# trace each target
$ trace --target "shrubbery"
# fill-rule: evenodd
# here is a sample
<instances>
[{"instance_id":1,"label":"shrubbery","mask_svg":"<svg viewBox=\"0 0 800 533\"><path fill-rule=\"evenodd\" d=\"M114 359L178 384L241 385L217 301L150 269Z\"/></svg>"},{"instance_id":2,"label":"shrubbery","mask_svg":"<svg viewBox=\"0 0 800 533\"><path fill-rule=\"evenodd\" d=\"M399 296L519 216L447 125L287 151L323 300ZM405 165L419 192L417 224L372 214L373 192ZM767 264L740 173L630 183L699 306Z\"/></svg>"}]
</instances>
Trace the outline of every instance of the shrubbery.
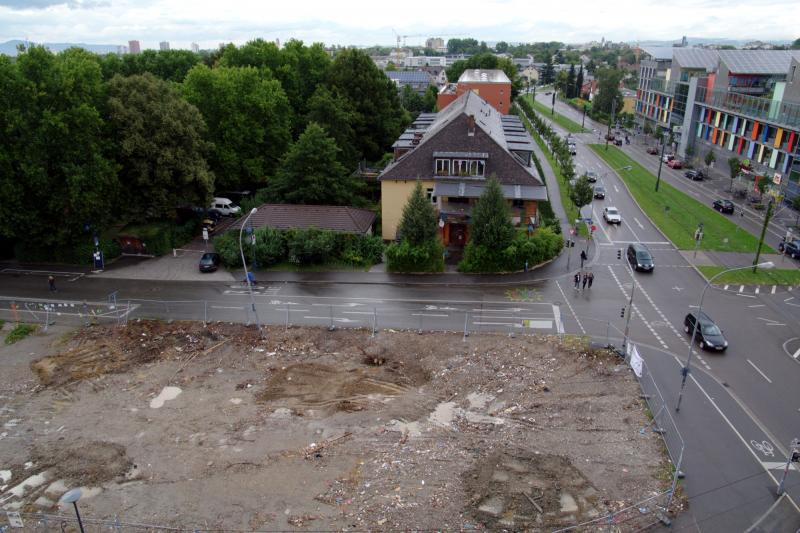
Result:
<instances>
[{"instance_id":1,"label":"shrubbery","mask_svg":"<svg viewBox=\"0 0 800 533\"><path fill-rule=\"evenodd\" d=\"M381 238L377 236L367 236L344 234L314 228L304 229L280 230L269 227L263 227L256 230L255 258L258 266L265 267L288 261L298 265L308 265L332 262L339 262L357 266L369 266L381 262L384 248ZM241 257L238 240L238 232L233 231L216 237L213 242L216 251L220 254L223 264L229 267L241 267ZM253 257L253 248L247 240L243 245L248 263Z\"/></svg>"},{"instance_id":2,"label":"shrubbery","mask_svg":"<svg viewBox=\"0 0 800 533\"><path fill-rule=\"evenodd\" d=\"M511 272L524 270L526 260L530 268L551 259L557 255L563 246L563 238L548 228L541 228L529 237L520 231L508 247L502 250L494 250L471 242L465 247L464 258L458 265L458 269L463 272L489 273L496 272Z\"/></svg>"},{"instance_id":3,"label":"shrubbery","mask_svg":"<svg viewBox=\"0 0 800 533\"><path fill-rule=\"evenodd\" d=\"M415 273L428 272L442 272L444 268L444 248L440 241L438 239L428 241L416 246L412 245L408 240L392 244L386 249L387 265L387 270L391 272L410 272Z\"/></svg>"}]
</instances>

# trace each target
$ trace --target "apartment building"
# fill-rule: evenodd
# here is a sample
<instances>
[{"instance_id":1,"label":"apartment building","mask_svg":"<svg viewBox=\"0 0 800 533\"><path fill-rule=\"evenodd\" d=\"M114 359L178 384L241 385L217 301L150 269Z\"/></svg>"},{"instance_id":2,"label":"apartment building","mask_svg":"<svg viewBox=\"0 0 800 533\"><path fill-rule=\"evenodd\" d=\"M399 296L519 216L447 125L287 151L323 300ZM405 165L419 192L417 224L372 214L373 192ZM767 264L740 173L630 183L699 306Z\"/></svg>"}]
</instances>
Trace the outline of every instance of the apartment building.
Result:
<instances>
[{"instance_id":1,"label":"apartment building","mask_svg":"<svg viewBox=\"0 0 800 533\"><path fill-rule=\"evenodd\" d=\"M512 83L504 71L497 69L467 69L461 75L456 83L449 83L441 89L437 98L437 109L442 110L466 92L474 92L487 102L503 115L509 114Z\"/></svg>"}]
</instances>

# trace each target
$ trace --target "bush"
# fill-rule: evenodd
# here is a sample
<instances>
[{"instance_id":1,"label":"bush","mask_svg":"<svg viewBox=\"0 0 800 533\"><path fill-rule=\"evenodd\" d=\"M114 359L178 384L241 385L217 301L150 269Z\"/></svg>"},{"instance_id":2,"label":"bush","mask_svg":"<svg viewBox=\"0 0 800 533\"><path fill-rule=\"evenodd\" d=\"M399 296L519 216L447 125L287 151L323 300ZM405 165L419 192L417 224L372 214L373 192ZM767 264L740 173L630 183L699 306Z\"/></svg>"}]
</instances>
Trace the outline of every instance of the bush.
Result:
<instances>
[{"instance_id":1,"label":"bush","mask_svg":"<svg viewBox=\"0 0 800 533\"><path fill-rule=\"evenodd\" d=\"M220 254L222 264L229 268L238 268L242 266L238 240L238 233L233 232L229 232L215 237L213 241L214 250Z\"/></svg>"},{"instance_id":2,"label":"bush","mask_svg":"<svg viewBox=\"0 0 800 533\"><path fill-rule=\"evenodd\" d=\"M14 246L14 257L21 262L52 262L70 264L89 265L93 264L93 254L96 250L92 237L87 234L85 239L81 239L79 242L57 247L43 247L32 245L26 242L17 242ZM100 238L100 248L103 253L106 262L119 256L121 251L118 243L112 240Z\"/></svg>"},{"instance_id":3,"label":"bush","mask_svg":"<svg viewBox=\"0 0 800 533\"><path fill-rule=\"evenodd\" d=\"M340 258L345 262L353 265L368 266L379 263L383 260L384 245L382 239L378 236L365 236L345 235L344 243Z\"/></svg>"},{"instance_id":4,"label":"bush","mask_svg":"<svg viewBox=\"0 0 800 533\"><path fill-rule=\"evenodd\" d=\"M558 255L563 245L563 238L548 227L544 227L537 230L531 237L518 233L512 244L500 252L470 243L465 248L464 258L458 265L459 271L466 272L489 273L511 272L523 270L527 260L529 269Z\"/></svg>"},{"instance_id":5,"label":"bush","mask_svg":"<svg viewBox=\"0 0 800 533\"><path fill-rule=\"evenodd\" d=\"M307 229L294 229L286 231L286 241L288 260L293 263L300 264L317 264L338 257L337 248L337 234L329 231L325 231L314 228Z\"/></svg>"},{"instance_id":6,"label":"bush","mask_svg":"<svg viewBox=\"0 0 800 533\"><path fill-rule=\"evenodd\" d=\"M440 241L434 240L422 244L418 246L412 246L406 239L399 243L393 243L386 249L387 265L387 270L391 272L404 272L411 273L434 272L442 272L444 269L444 248Z\"/></svg>"},{"instance_id":7,"label":"bush","mask_svg":"<svg viewBox=\"0 0 800 533\"><path fill-rule=\"evenodd\" d=\"M31 334L35 332L37 328L35 325L25 324L18 324L5 336L5 344L10 345L22 340Z\"/></svg>"}]
</instances>

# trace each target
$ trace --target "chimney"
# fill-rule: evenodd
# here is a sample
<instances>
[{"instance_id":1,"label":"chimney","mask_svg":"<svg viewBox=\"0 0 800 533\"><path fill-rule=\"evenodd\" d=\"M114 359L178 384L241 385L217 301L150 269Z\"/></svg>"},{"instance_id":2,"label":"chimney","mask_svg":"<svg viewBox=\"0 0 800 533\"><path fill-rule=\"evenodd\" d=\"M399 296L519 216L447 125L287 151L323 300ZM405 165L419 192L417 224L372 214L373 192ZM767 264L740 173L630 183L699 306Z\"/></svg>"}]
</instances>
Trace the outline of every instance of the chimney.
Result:
<instances>
[{"instance_id":1,"label":"chimney","mask_svg":"<svg viewBox=\"0 0 800 533\"><path fill-rule=\"evenodd\" d=\"M468 136L474 136L475 134L475 119L474 115L469 115L468 118Z\"/></svg>"}]
</instances>

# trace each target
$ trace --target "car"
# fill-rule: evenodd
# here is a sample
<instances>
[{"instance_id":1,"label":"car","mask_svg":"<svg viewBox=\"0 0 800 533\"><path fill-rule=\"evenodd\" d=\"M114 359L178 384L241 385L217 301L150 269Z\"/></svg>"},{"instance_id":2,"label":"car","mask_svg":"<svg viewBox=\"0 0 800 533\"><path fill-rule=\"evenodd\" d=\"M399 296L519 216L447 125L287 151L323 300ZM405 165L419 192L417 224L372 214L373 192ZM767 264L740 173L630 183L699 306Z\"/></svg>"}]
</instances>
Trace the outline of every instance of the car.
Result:
<instances>
[{"instance_id":1,"label":"car","mask_svg":"<svg viewBox=\"0 0 800 533\"><path fill-rule=\"evenodd\" d=\"M618 146L622 146L623 142L623 139L619 137L615 137L614 142L615 145Z\"/></svg>"},{"instance_id":2,"label":"car","mask_svg":"<svg viewBox=\"0 0 800 533\"><path fill-rule=\"evenodd\" d=\"M665 163L668 163L675 158L675 155L673 154L666 154L662 157L662 161Z\"/></svg>"},{"instance_id":3,"label":"car","mask_svg":"<svg viewBox=\"0 0 800 533\"><path fill-rule=\"evenodd\" d=\"M552 94L552 92L545 92L545 95L548 96Z\"/></svg>"},{"instance_id":4,"label":"car","mask_svg":"<svg viewBox=\"0 0 800 533\"><path fill-rule=\"evenodd\" d=\"M621 216L618 210L614 207L606 207L603 212L603 216L608 224L621 224Z\"/></svg>"},{"instance_id":5,"label":"car","mask_svg":"<svg viewBox=\"0 0 800 533\"><path fill-rule=\"evenodd\" d=\"M609 141L613 141L615 139L615 135L613 134L607 134L605 137L605 139Z\"/></svg>"},{"instance_id":6,"label":"car","mask_svg":"<svg viewBox=\"0 0 800 533\"><path fill-rule=\"evenodd\" d=\"M729 200L718 199L713 202L712 207L722 213L734 214L734 206L733 202Z\"/></svg>"},{"instance_id":7,"label":"car","mask_svg":"<svg viewBox=\"0 0 800 533\"><path fill-rule=\"evenodd\" d=\"M199 272L213 272L217 270L221 261L220 254L212 252L208 252L203 254L200 260L199 265Z\"/></svg>"},{"instance_id":8,"label":"car","mask_svg":"<svg viewBox=\"0 0 800 533\"><path fill-rule=\"evenodd\" d=\"M699 169L692 169L685 171L684 176L694 181L699 181L705 179L706 177L705 173Z\"/></svg>"},{"instance_id":9,"label":"car","mask_svg":"<svg viewBox=\"0 0 800 533\"><path fill-rule=\"evenodd\" d=\"M648 147L646 151L649 154L654 155L658 155L659 153L659 149L656 147Z\"/></svg>"},{"instance_id":10,"label":"car","mask_svg":"<svg viewBox=\"0 0 800 533\"><path fill-rule=\"evenodd\" d=\"M574 143L570 143L568 146L569 152L572 155L576 155L577 153L576 145Z\"/></svg>"},{"instance_id":11,"label":"car","mask_svg":"<svg viewBox=\"0 0 800 533\"><path fill-rule=\"evenodd\" d=\"M209 209L214 209L219 211L222 215L227 216L231 216L239 214L241 212L241 208L235 204L230 199L222 197L216 197L212 199Z\"/></svg>"},{"instance_id":12,"label":"car","mask_svg":"<svg viewBox=\"0 0 800 533\"><path fill-rule=\"evenodd\" d=\"M596 172L592 171L587 171L586 174L587 179L590 183L594 183L597 182L598 176Z\"/></svg>"},{"instance_id":13,"label":"car","mask_svg":"<svg viewBox=\"0 0 800 533\"><path fill-rule=\"evenodd\" d=\"M684 166L681 160L675 158L670 160L667 164L670 168L676 169L680 169Z\"/></svg>"},{"instance_id":14,"label":"car","mask_svg":"<svg viewBox=\"0 0 800 533\"><path fill-rule=\"evenodd\" d=\"M652 272L654 269L654 263L653 258L647 246L641 243L632 243L628 245L626 255L628 261L634 270L639 271Z\"/></svg>"},{"instance_id":15,"label":"car","mask_svg":"<svg viewBox=\"0 0 800 533\"><path fill-rule=\"evenodd\" d=\"M595 199L604 199L605 197L605 188L602 186L595 186L594 189L594 193L593 195Z\"/></svg>"},{"instance_id":16,"label":"car","mask_svg":"<svg viewBox=\"0 0 800 533\"><path fill-rule=\"evenodd\" d=\"M800 240L791 240L793 241L779 243L778 247L779 251L788 255L794 259L800 258Z\"/></svg>"},{"instance_id":17,"label":"car","mask_svg":"<svg viewBox=\"0 0 800 533\"><path fill-rule=\"evenodd\" d=\"M684 320L684 331L696 340L701 349L720 351L725 351L728 346L728 342L724 337L722 331L706 313L701 311L699 314L693 311L687 314ZM699 323L699 327L695 326Z\"/></svg>"},{"instance_id":18,"label":"car","mask_svg":"<svg viewBox=\"0 0 800 533\"><path fill-rule=\"evenodd\" d=\"M213 220L218 223L222 218L223 217L222 212L216 209L208 209L206 213L206 217L205 218Z\"/></svg>"}]
</instances>

